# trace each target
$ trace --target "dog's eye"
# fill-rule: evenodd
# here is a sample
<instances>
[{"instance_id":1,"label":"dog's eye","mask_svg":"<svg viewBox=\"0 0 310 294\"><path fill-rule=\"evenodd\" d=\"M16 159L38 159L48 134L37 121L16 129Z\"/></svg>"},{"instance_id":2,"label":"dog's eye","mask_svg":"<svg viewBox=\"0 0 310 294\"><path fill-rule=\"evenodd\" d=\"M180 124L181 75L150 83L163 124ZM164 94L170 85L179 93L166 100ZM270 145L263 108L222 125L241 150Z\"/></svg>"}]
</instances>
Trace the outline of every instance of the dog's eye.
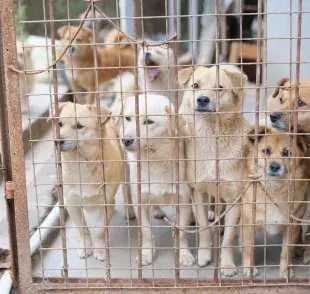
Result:
<instances>
[{"instance_id":1,"label":"dog's eye","mask_svg":"<svg viewBox=\"0 0 310 294\"><path fill-rule=\"evenodd\" d=\"M290 153L288 149L284 149L282 153L283 158L284 157L288 157L290 154Z\"/></svg>"},{"instance_id":2,"label":"dog's eye","mask_svg":"<svg viewBox=\"0 0 310 294\"><path fill-rule=\"evenodd\" d=\"M131 121L131 118L127 116L125 117L126 121Z\"/></svg>"},{"instance_id":3,"label":"dog's eye","mask_svg":"<svg viewBox=\"0 0 310 294\"><path fill-rule=\"evenodd\" d=\"M63 125L63 123L61 122L59 122L59 127L62 127Z\"/></svg>"},{"instance_id":4,"label":"dog's eye","mask_svg":"<svg viewBox=\"0 0 310 294\"><path fill-rule=\"evenodd\" d=\"M300 98L298 101L298 107L303 107L305 104Z\"/></svg>"},{"instance_id":5,"label":"dog's eye","mask_svg":"<svg viewBox=\"0 0 310 294\"><path fill-rule=\"evenodd\" d=\"M78 42L81 42L81 38L76 38L77 43Z\"/></svg>"},{"instance_id":6,"label":"dog's eye","mask_svg":"<svg viewBox=\"0 0 310 294\"><path fill-rule=\"evenodd\" d=\"M218 91L222 91L224 89L223 86L219 85L218 89L220 90Z\"/></svg>"},{"instance_id":7,"label":"dog's eye","mask_svg":"<svg viewBox=\"0 0 310 294\"><path fill-rule=\"evenodd\" d=\"M144 121L144 125L149 125L154 123L154 121L148 119Z\"/></svg>"},{"instance_id":8,"label":"dog's eye","mask_svg":"<svg viewBox=\"0 0 310 294\"><path fill-rule=\"evenodd\" d=\"M193 89L198 89L199 88L199 84L198 83L194 83L192 86Z\"/></svg>"},{"instance_id":9,"label":"dog's eye","mask_svg":"<svg viewBox=\"0 0 310 294\"><path fill-rule=\"evenodd\" d=\"M280 100L280 104L283 104L283 98L281 97L278 99Z\"/></svg>"},{"instance_id":10,"label":"dog's eye","mask_svg":"<svg viewBox=\"0 0 310 294\"><path fill-rule=\"evenodd\" d=\"M267 148L262 151L266 156L270 156L271 154L271 149L269 148Z\"/></svg>"},{"instance_id":11,"label":"dog's eye","mask_svg":"<svg viewBox=\"0 0 310 294\"><path fill-rule=\"evenodd\" d=\"M79 123L77 123L76 127L77 129L81 129L85 127Z\"/></svg>"}]
</instances>

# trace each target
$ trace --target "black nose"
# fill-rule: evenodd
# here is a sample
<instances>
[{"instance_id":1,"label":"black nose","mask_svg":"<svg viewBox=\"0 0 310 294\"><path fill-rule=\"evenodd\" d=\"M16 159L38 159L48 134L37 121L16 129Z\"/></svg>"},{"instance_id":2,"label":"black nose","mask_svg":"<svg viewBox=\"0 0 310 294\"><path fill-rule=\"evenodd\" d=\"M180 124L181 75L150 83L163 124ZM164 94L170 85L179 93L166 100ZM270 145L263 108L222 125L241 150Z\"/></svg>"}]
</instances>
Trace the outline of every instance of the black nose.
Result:
<instances>
[{"instance_id":1,"label":"black nose","mask_svg":"<svg viewBox=\"0 0 310 294\"><path fill-rule=\"evenodd\" d=\"M210 99L210 98L206 96L201 96L197 98L197 104L202 107L207 105L208 103L209 105Z\"/></svg>"},{"instance_id":2,"label":"black nose","mask_svg":"<svg viewBox=\"0 0 310 294\"><path fill-rule=\"evenodd\" d=\"M134 139L122 139L122 143L127 147L129 147L134 141Z\"/></svg>"},{"instance_id":3,"label":"black nose","mask_svg":"<svg viewBox=\"0 0 310 294\"><path fill-rule=\"evenodd\" d=\"M61 140L59 141L60 145L62 145L66 142L63 140Z\"/></svg>"},{"instance_id":4,"label":"black nose","mask_svg":"<svg viewBox=\"0 0 310 294\"><path fill-rule=\"evenodd\" d=\"M269 167L272 172L274 172L274 173L279 171L281 167L281 165L277 163L271 163Z\"/></svg>"},{"instance_id":5,"label":"black nose","mask_svg":"<svg viewBox=\"0 0 310 294\"><path fill-rule=\"evenodd\" d=\"M271 122L275 123L276 121L280 120L281 116L281 113L272 113L271 112L270 117Z\"/></svg>"},{"instance_id":6,"label":"black nose","mask_svg":"<svg viewBox=\"0 0 310 294\"><path fill-rule=\"evenodd\" d=\"M146 58L150 58L151 54L150 52L146 52L145 55Z\"/></svg>"}]
</instances>

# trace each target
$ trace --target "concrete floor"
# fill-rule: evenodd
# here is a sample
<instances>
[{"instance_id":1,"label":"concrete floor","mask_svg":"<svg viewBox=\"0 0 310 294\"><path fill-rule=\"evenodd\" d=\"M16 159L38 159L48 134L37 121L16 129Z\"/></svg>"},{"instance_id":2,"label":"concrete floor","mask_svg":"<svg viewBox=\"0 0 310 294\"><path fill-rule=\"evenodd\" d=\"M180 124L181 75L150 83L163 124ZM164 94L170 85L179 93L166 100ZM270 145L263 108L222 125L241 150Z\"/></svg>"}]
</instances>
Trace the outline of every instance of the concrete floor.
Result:
<instances>
[{"instance_id":1,"label":"concrete floor","mask_svg":"<svg viewBox=\"0 0 310 294\"><path fill-rule=\"evenodd\" d=\"M133 227L138 224L136 220L130 221L129 225L125 223L122 202L122 197L118 191L116 206L116 211L112 219L109 230L110 263L111 265L110 269L112 278L133 278L137 277L137 266L135 260L137 252L137 228ZM154 260L154 264L143 267L143 277L148 278L172 278L175 276L174 265L174 251L171 230L163 220L152 219L152 224L163 227L153 229L157 249ZM66 223L66 238L69 269L69 277L106 277L106 262L100 262L96 260L91 256L85 260L78 257L75 249L78 243L78 234L69 218ZM55 237L50 239L47 243L43 245L45 249L41 249L33 258L33 276L55 277L60 276L63 265L62 249L60 234L56 232ZM259 278L278 278L281 237L278 236L266 239L269 246L265 253L264 247L257 247L255 251L255 262L259 269L260 273ZM180 273L182 278L213 277L214 265L212 264L204 268L200 268L196 265L192 267L188 268L182 266ZM243 108L247 111L253 111L255 106L255 91L251 90L248 94ZM305 277L309 277L310 266L295 267L295 273L298 278ZM237 277L242 277L241 258L240 250L236 248L234 253L236 265L238 266L238 273ZM197 238L196 234L189 234L189 243L193 254L196 255L197 247L196 242ZM256 237L256 245L260 245L264 244L264 233L259 233ZM246 114L247 119L254 122L254 114ZM170 219L172 219L172 211L168 209L166 212ZM301 260L294 260L294 264L301 265ZM264 268L263 264L268 264L268 267ZM52 155L49 160L53 161ZM117 228L112 226L123 226Z\"/></svg>"}]
</instances>

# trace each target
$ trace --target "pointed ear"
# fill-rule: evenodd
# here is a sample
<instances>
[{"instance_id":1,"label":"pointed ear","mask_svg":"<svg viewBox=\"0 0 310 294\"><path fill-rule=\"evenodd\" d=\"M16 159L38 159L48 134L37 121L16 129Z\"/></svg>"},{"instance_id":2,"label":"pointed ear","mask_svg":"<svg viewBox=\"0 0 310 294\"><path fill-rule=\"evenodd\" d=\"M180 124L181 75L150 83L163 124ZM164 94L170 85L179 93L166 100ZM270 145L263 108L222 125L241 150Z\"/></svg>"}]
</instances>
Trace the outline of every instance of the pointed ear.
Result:
<instances>
[{"instance_id":1,"label":"pointed ear","mask_svg":"<svg viewBox=\"0 0 310 294\"><path fill-rule=\"evenodd\" d=\"M232 89L235 94L238 95L241 93L242 89L246 84L248 80L248 77L244 74L240 72L234 71L230 71L226 69L222 69L229 78L232 84L233 88L234 89Z\"/></svg>"},{"instance_id":2,"label":"pointed ear","mask_svg":"<svg viewBox=\"0 0 310 294\"><path fill-rule=\"evenodd\" d=\"M102 118L101 122L102 124L108 121L111 117L111 115L112 113L110 109L103 105L100 108L100 117ZM97 110L97 106L95 105L86 105L90 111L91 111L94 116L97 116L98 114Z\"/></svg>"},{"instance_id":3,"label":"pointed ear","mask_svg":"<svg viewBox=\"0 0 310 294\"><path fill-rule=\"evenodd\" d=\"M191 76L195 69L192 67L188 67L183 69L182 68L179 72L178 70L178 79L179 85L183 88L185 88L185 86L188 82Z\"/></svg>"},{"instance_id":4,"label":"pointed ear","mask_svg":"<svg viewBox=\"0 0 310 294\"><path fill-rule=\"evenodd\" d=\"M61 39L62 38L63 38L65 33L69 28L69 26L67 25L65 26L61 26L63 27L58 28L57 33Z\"/></svg>"},{"instance_id":5,"label":"pointed ear","mask_svg":"<svg viewBox=\"0 0 310 294\"><path fill-rule=\"evenodd\" d=\"M248 135L248 139L251 144L253 144L255 143L255 139L257 136L258 142L259 142L265 134L269 132L270 130L271 129L264 127L266 126L258 126L258 131L256 135L255 130L255 126L249 131Z\"/></svg>"},{"instance_id":6,"label":"pointed ear","mask_svg":"<svg viewBox=\"0 0 310 294\"><path fill-rule=\"evenodd\" d=\"M280 87L282 87L291 79L287 78L282 78L281 80L277 82L276 87L272 94L272 97L275 98L280 94L281 91L282 93L283 89Z\"/></svg>"},{"instance_id":7,"label":"pointed ear","mask_svg":"<svg viewBox=\"0 0 310 294\"><path fill-rule=\"evenodd\" d=\"M47 122L48 122L55 117L54 115L53 117L54 113L56 115L55 112L55 103L52 103L51 108L50 106L49 117L47 120ZM60 116L61 111L65 105L69 104L67 103L72 103L70 102L58 102L58 107L59 113L58 115Z\"/></svg>"}]
</instances>

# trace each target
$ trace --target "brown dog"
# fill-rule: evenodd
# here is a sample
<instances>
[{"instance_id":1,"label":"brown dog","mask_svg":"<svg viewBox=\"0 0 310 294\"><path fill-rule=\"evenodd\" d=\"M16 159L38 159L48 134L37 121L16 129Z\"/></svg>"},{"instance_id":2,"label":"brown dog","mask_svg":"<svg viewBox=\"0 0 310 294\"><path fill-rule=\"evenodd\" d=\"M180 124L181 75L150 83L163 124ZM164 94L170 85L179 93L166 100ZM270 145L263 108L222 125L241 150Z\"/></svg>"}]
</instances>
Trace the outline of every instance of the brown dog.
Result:
<instances>
[{"instance_id":1,"label":"brown dog","mask_svg":"<svg viewBox=\"0 0 310 294\"><path fill-rule=\"evenodd\" d=\"M274 91L267 101L267 111L271 112L270 117L271 125L281 131L287 131L293 129L294 120L296 117L293 113L297 102L298 110L297 129L299 133L301 132L310 133L310 127L310 80L302 80L299 84L299 94L297 98L295 89L297 85L295 81L292 81L288 78L283 78L278 82ZM308 245L305 246L304 259L304 263L310 263L310 234L310 226L308 228L304 243ZM307 177L310 178L310 163L307 159L308 173ZM310 151L308 151L305 157L310 157ZM300 243L302 243L302 236L300 236ZM306 214L305 217L309 217Z\"/></svg>"},{"instance_id":2,"label":"brown dog","mask_svg":"<svg viewBox=\"0 0 310 294\"><path fill-rule=\"evenodd\" d=\"M249 147L245 162L247 174L260 173L263 178L261 182L263 189L259 184L257 188L255 222L255 231L260 230L266 230L269 234L274 235L280 233L283 235L283 242L280 260L280 277L287 277L287 267L288 241L288 224L292 224L292 244L298 243L299 231L300 225L290 219L287 214L282 213L289 211L289 194L292 195L292 190L289 182L292 169L292 156L297 157L294 181L295 179L295 193L294 193L292 214L299 218L303 218L306 208L305 202L308 183L304 180L306 176L307 162L301 158L306 154L308 143L308 138L302 134L297 136L297 149L293 150L293 143L288 133L281 133L274 129L261 126L258 131L258 163L255 165L255 129L251 130L249 134ZM250 272L251 242L252 238L252 229L253 201L253 186L252 184L243 196L242 215L243 264L244 268L244 275L248 276ZM281 206L281 210L272 202L274 201ZM258 270L254 267L254 275L258 275ZM268 195L272 196L273 201L267 196ZM291 270L291 276L293 276L293 271Z\"/></svg>"},{"instance_id":3,"label":"brown dog","mask_svg":"<svg viewBox=\"0 0 310 294\"><path fill-rule=\"evenodd\" d=\"M116 44L100 46L93 47L93 32L91 29L83 27L78 34L63 58L67 69L66 71L66 75L71 87L74 92L81 92L83 89L89 92L86 99L86 103L90 104L94 103L94 100L96 88L95 57L96 53L98 70L97 69L99 89L106 88L109 81L122 72L126 71L133 72L134 58L134 50L132 44L126 44L125 36L120 33L116 30L109 35L109 42ZM61 38L63 45L67 46L70 41L76 33L79 27L75 26L64 26L58 29L58 34ZM82 99L81 95L77 94L77 102L81 103Z\"/></svg>"}]
</instances>

